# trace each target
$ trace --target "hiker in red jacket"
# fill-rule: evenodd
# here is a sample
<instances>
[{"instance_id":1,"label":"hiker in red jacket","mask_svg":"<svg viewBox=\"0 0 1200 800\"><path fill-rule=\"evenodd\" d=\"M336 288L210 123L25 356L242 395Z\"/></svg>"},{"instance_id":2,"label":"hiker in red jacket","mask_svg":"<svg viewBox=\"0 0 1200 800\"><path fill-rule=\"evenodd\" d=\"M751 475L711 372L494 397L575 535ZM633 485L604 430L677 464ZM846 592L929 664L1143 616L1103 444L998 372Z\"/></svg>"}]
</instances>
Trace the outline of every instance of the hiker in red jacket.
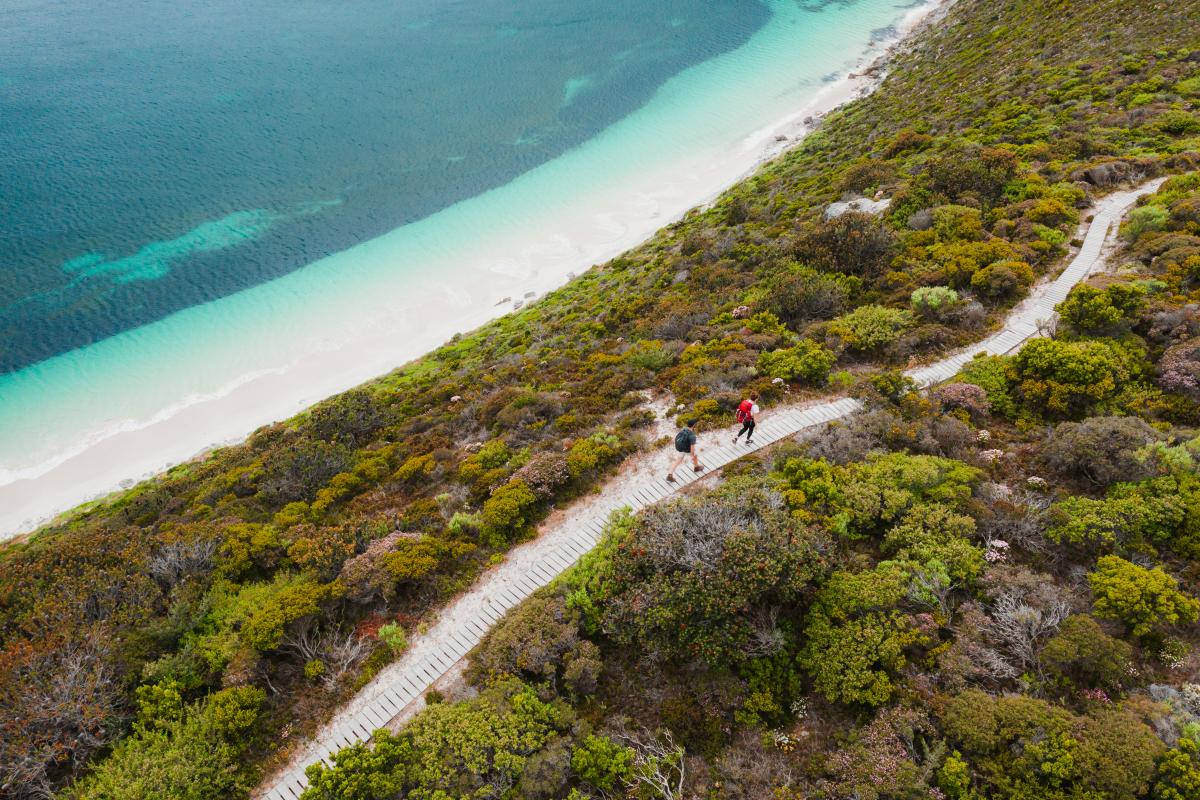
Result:
<instances>
[{"instance_id":1,"label":"hiker in red jacket","mask_svg":"<svg viewBox=\"0 0 1200 800\"><path fill-rule=\"evenodd\" d=\"M752 391L748 398L741 402L735 414L736 421L742 424L742 428L732 440L735 445L743 433L747 434L746 443L751 445L753 433L756 425L756 417L760 410L757 404L758 394Z\"/></svg>"}]
</instances>

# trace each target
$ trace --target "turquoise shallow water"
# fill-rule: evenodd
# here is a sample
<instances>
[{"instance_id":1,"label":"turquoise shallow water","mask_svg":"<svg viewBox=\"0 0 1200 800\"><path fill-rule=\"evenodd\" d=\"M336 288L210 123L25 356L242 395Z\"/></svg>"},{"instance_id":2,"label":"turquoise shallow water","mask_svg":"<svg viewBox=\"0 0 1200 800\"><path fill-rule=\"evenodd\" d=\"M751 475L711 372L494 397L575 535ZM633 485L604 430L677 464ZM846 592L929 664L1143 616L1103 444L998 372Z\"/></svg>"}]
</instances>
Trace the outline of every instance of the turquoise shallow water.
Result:
<instances>
[{"instance_id":1,"label":"turquoise shallow water","mask_svg":"<svg viewBox=\"0 0 1200 800\"><path fill-rule=\"evenodd\" d=\"M739 46L770 17L758 0L404 0L257 0L108 0L102 3L69 3L62 0L6 0L0 13L0 169L0 374L258 284L488 190L580 144L646 102L662 82L687 67Z\"/></svg>"},{"instance_id":2,"label":"turquoise shallow water","mask_svg":"<svg viewBox=\"0 0 1200 800\"><path fill-rule=\"evenodd\" d=\"M723 44L706 57L658 78L640 103L577 142L520 171L518 175L427 215L285 272L0 376L0 485L38 476L96 441L164 419L198 402L211 402L257 376L285 374L300 359L325 351L336 354L339 368L362 354L361 370L345 372L345 380L363 378L437 343L488 313L506 286L553 284L568 268L581 269L620 243L665 222L652 215L685 207L692 175L714 175L761 144L759 132L819 93L830 75L845 71L908 7L879 0L820 5L776 0L753 8L732 32L714 34ZM53 290L35 289L26 298L77 283L114 289L160 284L170 276L195 281L205 260L247 251L241 249L347 211L346 193L313 191L307 199L245 205L124 249L98 246L53 262L63 277ZM553 85L555 109L580 107L612 75L601 70L576 70ZM526 124L512 141L546 141L553 133ZM674 15L660 22L667 31L688 27L686 18ZM499 36L519 36L522 24L492 25ZM460 148L447 146L445 164L459 164ZM439 317L422 316L436 303L448 310ZM214 440L195 430L195 450ZM636 56L619 51L605 57L618 63ZM284 397L278 411L291 408Z\"/></svg>"}]
</instances>

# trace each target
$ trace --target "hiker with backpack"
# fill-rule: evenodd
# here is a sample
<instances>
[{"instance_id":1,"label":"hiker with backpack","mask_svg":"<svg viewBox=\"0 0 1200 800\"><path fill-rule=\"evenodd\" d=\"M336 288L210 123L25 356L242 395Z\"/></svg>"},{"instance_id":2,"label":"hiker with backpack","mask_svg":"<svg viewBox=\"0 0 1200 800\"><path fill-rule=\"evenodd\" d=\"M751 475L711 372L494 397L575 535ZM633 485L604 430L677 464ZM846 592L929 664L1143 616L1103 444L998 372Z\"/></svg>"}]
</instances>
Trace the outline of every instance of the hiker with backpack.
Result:
<instances>
[{"instance_id":1,"label":"hiker with backpack","mask_svg":"<svg viewBox=\"0 0 1200 800\"><path fill-rule=\"evenodd\" d=\"M748 398L741 402L735 414L735 420L743 426L733 439L735 445L743 433L747 434L746 443L751 445L753 433L756 425L756 417L760 410L757 404L758 394L752 391Z\"/></svg>"},{"instance_id":2,"label":"hiker with backpack","mask_svg":"<svg viewBox=\"0 0 1200 800\"><path fill-rule=\"evenodd\" d=\"M677 433L675 439L675 450L679 454L669 470L665 480L675 482L674 472L684 461L690 455L693 465L693 470L698 473L704 469L698 460L697 436L694 429L698 419L693 418L686 421L686 426Z\"/></svg>"}]
</instances>

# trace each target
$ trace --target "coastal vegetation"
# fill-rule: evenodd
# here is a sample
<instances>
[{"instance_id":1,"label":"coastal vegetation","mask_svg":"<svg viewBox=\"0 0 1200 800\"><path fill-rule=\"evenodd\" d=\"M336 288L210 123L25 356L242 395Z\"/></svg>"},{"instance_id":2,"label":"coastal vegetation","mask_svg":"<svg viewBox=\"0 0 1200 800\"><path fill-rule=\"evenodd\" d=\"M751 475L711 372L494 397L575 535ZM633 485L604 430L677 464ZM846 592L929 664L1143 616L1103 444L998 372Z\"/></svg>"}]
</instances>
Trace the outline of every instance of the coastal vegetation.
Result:
<instances>
[{"instance_id":1,"label":"coastal vegetation","mask_svg":"<svg viewBox=\"0 0 1200 800\"><path fill-rule=\"evenodd\" d=\"M631 798L777 798L982 800L1117 799L1179 800L1200 796L1200 579L1197 405L1164 392L1166 353L1191 341L1200 322L1189 280L1163 248L1200 245L1200 172L1169 179L1125 224L1119 271L1080 285L1059 305L1063 327L1045 343L1077 346L1058 354L1064 382L1093 380L1092 355L1119 347L1125 355L1103 368L1125 370L1120 387L1064 404L1050 404L1024 353L970 364L960 379L926 395L893 378L878 381L863 413L743 460L719 483L632 514L614 514L601 544L572 569L507 614L470 655L465 685L420 713L400 733L338 751L331 765L313 765L304 800L365 800L388 797ZM1084 332L1071 316L1083 305L1096 309L1104 331ZM499 740L493 732L513 721L514 698L527 698L529 715Z\"/></svg>"},{"instance_id":2,"label":"coastal vegetation","mask_svg":"<svg viewBox=\"0 0 1200 800\"><path fill-rule=\"evenodd\" d=\"M592 490L649 440L652 396L708 423L725 424L747 390L774 404L853 386L869 410L800 447L785 446L714 489L612 524L608 543L560 582L515 611L474 654L469 678L479 694L428 708L401 733L340 753L335 768L315 771L309 798L699 796L1033 798L1191 798L1200 779L1200 656L1194 623L1200 594L1197 455L1200 261L1200 44L1195 0L1155 8L1130 0L962 0L893 62L879 90L833 114L796 148L636 250L595 268L540 302L459 338L404 368L50 526L0 551L0 794L16 798L236 797L402 649L424 620L556 508ZM1070 252L1090 200L1122 184L1161 173L1175 175L1126 221L1119 273L1072 291L1056 330L1012 356L975 359L956 382L923 398L893 370L976 340ZM831 202L856 195L890 200L882 215L824 213Z\"/></svg>"}]
</instances>

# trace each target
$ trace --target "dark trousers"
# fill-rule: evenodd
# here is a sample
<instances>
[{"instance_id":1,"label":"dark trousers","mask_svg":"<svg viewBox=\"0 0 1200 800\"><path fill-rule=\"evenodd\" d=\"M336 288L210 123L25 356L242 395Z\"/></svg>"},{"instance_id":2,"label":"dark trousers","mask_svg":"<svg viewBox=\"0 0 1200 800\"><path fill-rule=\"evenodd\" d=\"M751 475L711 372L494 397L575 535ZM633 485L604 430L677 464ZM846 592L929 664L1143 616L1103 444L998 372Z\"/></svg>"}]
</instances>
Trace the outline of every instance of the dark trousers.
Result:
<instances>
[{"instance_id":1,"label":"dark trousers","mask_svg":"<svg viewBox=\"0 0 1200 800\"><path fill-rule=\"evenodd\" d=\"M754 429L756 424L753 419L749 419L743 422L743 426L742 428L735 437L735 439L740 438L743 433L746 433L748 443L752 438Z\"/></svg>"}]
</instances>

